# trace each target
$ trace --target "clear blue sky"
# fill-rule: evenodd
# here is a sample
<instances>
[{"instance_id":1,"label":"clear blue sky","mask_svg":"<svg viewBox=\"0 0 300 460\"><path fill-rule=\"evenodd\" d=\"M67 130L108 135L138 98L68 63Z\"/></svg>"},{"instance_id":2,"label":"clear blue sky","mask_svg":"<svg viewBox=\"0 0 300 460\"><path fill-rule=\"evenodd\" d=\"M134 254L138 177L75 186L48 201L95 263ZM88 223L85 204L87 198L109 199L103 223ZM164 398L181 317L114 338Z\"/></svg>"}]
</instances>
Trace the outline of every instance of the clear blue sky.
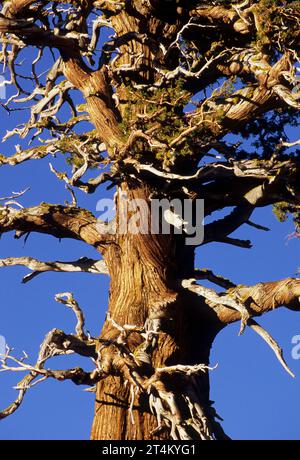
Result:
<instances>
[{"instance_id":1,"label":"clear blue sky","mask_svg":"<svg viewBox=\"0 0 300 460\"><path fill-rule=\"evenodd\" d=\"M230 326L219 335L212 350L211 363L220 365L211 374L211 399L216 401L215 407L224 420L224 430L235 439L300 439L298 416L300 409L299 387L300 377L300 362L291 358L291 337L300 334L300 316L283 308L263 316L259 322L268 329L284 348L287 361L296 375L296 379L292 379L280 366L270 349L253 331L247 330L241 337L237 336L239 325ZM108 281L107 277L88 274L43 274L24 286L20 280L28 271L24 268L0 269L1 303L0 335L5 336L9 345L15 347L16 354L25 350L33 363L44 336L50 329L57 327L69 332L74 331L74 319L71 311L54 301L54 295L59 292L71 291L84 309L87 320L87 327L93 335L97 335L100 331L107 305ZM271 232L262 232L245 226L235 233L237 237L252 239L254 246L252 251L219 244L212 244L200 249L197 256L198 267L207 267L239 283L249 284L294 276L300 263L299 256L299 240L287 241L286 236L293 231L292 222L281 224L274 217L270 208L256 210L253 220L271 228ZM12 416L0 422L0 439L88 439L94 410L94 396L69 382L63 383L47 381L29 391L20 409ZM24 197L22 202L26 207L45 201L58 204L70 198L64 187L50 171L48 165L49 159L25 163L17 167L0 167L0 197L30 186L31 190ZM54 238L32 233L24 246L24 240L14 240L12 233L2 236L0 243L0 257L29 255L44 260L70 260L85 256L98 258L96 251L83 243L67 240L60 242ZM12 388L22 376L2 373L0 377L0 408L6 407L18 394ZM90 197L78 192L79 204L96 213L96 202L107 192L103 188ZM10 117L0 106L1 126L1 138L7 129L14 127L19 115ZM87 361L76 357L53 360L53 366L70 367L77 365L89 365ZM3 144L1 153L8 155L13 153L14 138L7 145ZM57 169L66 170L65 162L59 158L53 161Z\"/></svg>"}]
</instances>

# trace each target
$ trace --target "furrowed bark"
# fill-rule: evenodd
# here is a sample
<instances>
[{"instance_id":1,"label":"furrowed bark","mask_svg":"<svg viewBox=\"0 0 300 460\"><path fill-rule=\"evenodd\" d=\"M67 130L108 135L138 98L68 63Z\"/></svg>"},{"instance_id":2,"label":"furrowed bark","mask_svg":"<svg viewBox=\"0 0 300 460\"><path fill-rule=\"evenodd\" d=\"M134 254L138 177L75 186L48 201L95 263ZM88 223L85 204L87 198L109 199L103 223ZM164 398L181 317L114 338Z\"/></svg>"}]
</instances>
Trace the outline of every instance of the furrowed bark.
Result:
<instances>
[{"instance_id":1,"label":"furrowed bark","mask_svg":"<svg viewBox=\"0 0 300 460\"><path fill-rule=\"evenodd\" d=\"M114 321L120 324L131 324L142 327L147 320L159 320L161 327L157 346L153 352L152 366L156 368L181 364L186 365L209 364L209 352L213 337L209 331L202 327L199 315L198 299L193 299L190 293L181 289L177 280L193 270L194 248L185 246L180 238L176 241L175 235L128 234L117 236L115 245L106 247L103 255L111 277L109 312ZM171 433L166 428L159 429L156 434L157 420L150 412L148 397L144 393L135 399L133 408L129 412L130 400L130 388L125 385L127 378L121 373L104 378L97 386L95 417L92 430L92 439L169 439ZM207 373L196 376L196 392L211 427L211 432L218 436L214 418L209 416L212 410L209 400L209 385ZM126 191L129 199L144 199L149 207L149 188L129 187L124 184L122 191ZM116 332L110 321L106 320L100 336L104 340L115 340ZM133 353L140 343L140 337L134 334L129 345ZM179 377L173 385L167 385L171 392L179 391L183 383ZM118 201L119 210L122 216L124 203ZM116 420L113 426L106 421L110 419ZM191 436L201 436L195 433Z\"/></svg>"},{"instance_id":2,"label":"furrowed bark","mask_svg":"<svg viewBox=\"0 0 300 460\"><path fill-rule=\"evenodd\" d=\"M98 71L92 72L88 70L79 57L71 57L67 54L63 53L64 65L64 73L66 77L74 86L82 91L87 103L87 109L92 121L98 132L100 137L106 145L112 156L118 147L124 144L123 134L119 126L118 112L114 105L111 93L103 71Z\"/></svg>"},{"instance_id":3,"label":"furrowed bark","mask_svg":"<svg viewBox=\"0 0 300 460\"><path fill-rule=\"evenodd\" d=\"M17 209L6 206L0 208L0 233L6 233L10 231L15 231L17 237L21 236L27 233L34 232L49 234L58 238L72 238L81 240L97 248L101 248L105 241L112 239L110 234L100 234L97 219L88 211L84 209L61 206L42 203L38 206L30 208Z\"/></svg>"},{"instance_id":4,"label":"furrowed bark","mask_svg":"<svg viewBox=\"0 0 300 460\"><path fill-rule=\"evenodd\" d=\"M252 286L247 286L237 287L230 290L230 295L236 295L240 297L253 317L260 316L265 313L279 307L285 307L296 312L300 310L300 280L295 278L287 278L282 280L262 283ZM221 305L217 306L213 306L213 310L222 324L228 324L238 320L238 314L235 312Z\"/></svg>"}]
</instances>

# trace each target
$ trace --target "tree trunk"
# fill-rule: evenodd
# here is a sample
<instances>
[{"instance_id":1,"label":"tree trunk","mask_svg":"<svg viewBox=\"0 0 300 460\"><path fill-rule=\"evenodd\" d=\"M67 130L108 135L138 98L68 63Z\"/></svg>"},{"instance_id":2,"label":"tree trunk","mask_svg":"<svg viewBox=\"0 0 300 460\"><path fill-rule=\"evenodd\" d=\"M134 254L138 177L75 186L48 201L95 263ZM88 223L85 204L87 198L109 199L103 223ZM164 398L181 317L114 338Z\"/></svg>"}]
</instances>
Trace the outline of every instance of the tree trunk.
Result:
<instances>
[{"instance_id":1,"label":"tree trunk","mask_svg":"<svg viewBox=\"0 0 300 460\"><path fill-rule=\"evenodd\" d=\"M194 248L183 244L182 237L177 235L133 234L128 233L123 235L116 235L117 241L106 250L104 256L111 278L109 311L112 318L120 325L128 324L143 326L147 318L160 318L163 332L159 334L158 344L153 354L153 367L157 367L184 364L192 365L202 363L208 365L210 348L216 331L215 318L210 327L209 312L199 309L199 297L182 289L176 281L192 273L194 265ZM146 394L141 394L135 398L132 414L128 411L130 391L122 376L108 376L97 385L95 415L92 431L92 439L111 440L167 439L171 434L165 430L160 430L156 435L152 434L157 427L157 420L150 412ZM151 191L147 188L129 187L124 184L119 190L116 202L119 217L124 211L124 205L120 198L120 191L127 192L127 200L144 200L145 206L149 208L149 198ZM195 377L195 389L203 409L210 412L208 374L204 373ZM106 320L101 335L104 340L116 338L116 331L110 322ZM130 347L132 352L141 341L140 335L134 333L131 337ZM184 393L183 382L174 379L176 388L168 388L180 395ZM199 327L203 322L203 312L207 317L203 328ZM197 299L197 306L193 301ZM182 402L178 401L179 407Z\"/></svg>"}]
</instances>

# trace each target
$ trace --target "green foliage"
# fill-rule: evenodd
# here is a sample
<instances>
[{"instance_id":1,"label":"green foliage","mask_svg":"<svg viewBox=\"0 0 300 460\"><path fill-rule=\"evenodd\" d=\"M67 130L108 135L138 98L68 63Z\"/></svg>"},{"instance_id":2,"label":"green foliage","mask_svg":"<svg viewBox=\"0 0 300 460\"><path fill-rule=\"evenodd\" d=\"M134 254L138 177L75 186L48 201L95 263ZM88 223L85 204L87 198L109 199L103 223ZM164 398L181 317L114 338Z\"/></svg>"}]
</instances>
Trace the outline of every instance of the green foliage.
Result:
<instances>
[{"instance_id":1,"label":"green foliage","mask_svg":"<svg viewBox=\"0 0 300 460\"><path fill-rule=\"evenodd\" d=\"M285 222L288 218L288 209L287 209L289 205L285 202L280 202L282 203L278 203L273 206L273 212L279 222Z\"/></svg>"},{"instance_id":2,"label":"green foliage","mask_svg":"<svg viewBox=\"0 0 300 460\"><path fill-rule=\"evenodd\" d=\"M273 205L273 212L280 223L281 222L286 222L290 216L292 217L296 230L300 231L300 210L299 206L295 205L286 202L283 202Z\"/></svg>"},{"instance_id":3,"label":"green foliage","mask_svg":"<svg viewBox=\"0 0 300 460\"><path fill-rule=\"evenodd\" d=\"M80 136L76 133L72 133L67 136L62 136L58 142L57 141L57 146L61 153L65 155L66 163L73 166L77 169L81 167L84 163L84 159L80 152L76 146L83 142L85 143L85 148L87 153L90 153L91 157L95 156L95 151L94 145L98 140L97 134L95 130ZM99 162L95 161L90 165L91 169L98 167ZM102 160L100 157L98 161Z\"/></svg>"},{"instance_id":4,"label":"green foliage","mask_svg":"<svg viewBox=\"0 0 300 460\"><path fill-rule=\"evenodd\" d=\"M259 49L270 48L277 48L281 51L290 45L295 41L295 32L299 30L299 24L300 2L285 2L273 0L259 0L255 9L255 14L257 18L258 29L256 45L257 45ZM284 6L286 10L284 16L282 13L282 7Z\"/></svg>"},{"instance_id":5,"label":"green foliage","mask_svg":"<svg viewBox=\"0 0 300 460\"><path fill-rule=\"evenodd\" d=\"M175 81L170 82L168 85L156 88L155 91L140 90L136 90L129 86L121 88L127 92L127 100L122 115L122 121L119 126L128 138L132 132L140 130L146 133L155 133L155 138L158 142L168 144L179 135L181 131L187 127L184 117L184 108L190 101L190 94L183 86L183 82L180 78ZM171 162L174 154L170 151L161 151L158 149L154 149L156 159ZM141 145L138 141L131 150L131 154L137 156L141 156ZM180 150L180 154L185 155L189 152L187 146Z\"/></svg>"}]
</instances>

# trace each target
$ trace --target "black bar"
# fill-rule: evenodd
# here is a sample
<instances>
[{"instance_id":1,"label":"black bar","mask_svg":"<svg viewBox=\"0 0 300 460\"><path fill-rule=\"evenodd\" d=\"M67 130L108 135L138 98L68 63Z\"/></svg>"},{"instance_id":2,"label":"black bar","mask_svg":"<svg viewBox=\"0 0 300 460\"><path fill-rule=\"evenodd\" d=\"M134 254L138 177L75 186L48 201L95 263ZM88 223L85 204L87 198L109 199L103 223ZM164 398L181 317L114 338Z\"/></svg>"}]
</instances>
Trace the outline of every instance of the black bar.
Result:
<instances>
[{"instance_id":1,"label":"black bar","mask_svg":"<svg viewBox=\"0 0 300 460\"><path fill-rule=\"evenodd\" d=\"M290 450L294 452L299 441L4 441L0 441L0 449L4 452L8 452L16 454L19 449L23 456L27 453L38 452L42 455L44 451L49 455L57 458L57 454L65 451L69 458L74 454L87 460L87 456L91 455L93 460L100 458L122 457L130 459L141 458L152 458L156 456L171 457L175 458L181 456L188 458L204 458L204 456L221 454L222 456L231 455L235 453L239 455L259 455L267 448L269 457L273 448L277 455L283 454L285 459Z\"/></svg>"}]
</instances>

